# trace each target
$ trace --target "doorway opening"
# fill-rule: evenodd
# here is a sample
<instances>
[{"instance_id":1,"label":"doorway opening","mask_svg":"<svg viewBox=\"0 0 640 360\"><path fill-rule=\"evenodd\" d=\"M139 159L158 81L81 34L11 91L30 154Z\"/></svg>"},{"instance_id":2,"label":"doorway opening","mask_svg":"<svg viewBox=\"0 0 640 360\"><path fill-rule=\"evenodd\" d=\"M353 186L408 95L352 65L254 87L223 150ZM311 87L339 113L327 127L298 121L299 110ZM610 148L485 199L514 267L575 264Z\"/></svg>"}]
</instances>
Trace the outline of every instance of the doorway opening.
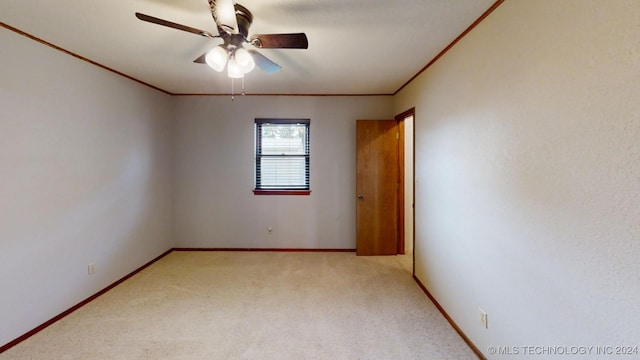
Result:
<instances>
[{"instance_id":1,"label":"doorway opening","mask_svg":"<svg viewBox=\"0 0 640 360\"><path fill-rule=\"evenodd\" d=\"M399 203L403 205L398 208L399 231L398 252L398 257L401 263L407 270L413 274L415 273L414 257L415 231L415 199L414 195L415 181L415 174L414 170L415 166L415 145L414 141L415 137L415 108L412 108L394 117L398 123L399 127L400 143L399 162L400 166L399 197Z\"/></svg>"},{"instance_id":2,"label":"doorway opening","mask_svg":"<svg viewBox=\"0 0 640 360\"><path fill-rule=\"evenodd\" d=\"M414 162L414 131L415 115L413 108L389 120L356 120L356 254L361 256L396 255L402 266L410 273L414 273Z\"/></svg>"}]
</instances>

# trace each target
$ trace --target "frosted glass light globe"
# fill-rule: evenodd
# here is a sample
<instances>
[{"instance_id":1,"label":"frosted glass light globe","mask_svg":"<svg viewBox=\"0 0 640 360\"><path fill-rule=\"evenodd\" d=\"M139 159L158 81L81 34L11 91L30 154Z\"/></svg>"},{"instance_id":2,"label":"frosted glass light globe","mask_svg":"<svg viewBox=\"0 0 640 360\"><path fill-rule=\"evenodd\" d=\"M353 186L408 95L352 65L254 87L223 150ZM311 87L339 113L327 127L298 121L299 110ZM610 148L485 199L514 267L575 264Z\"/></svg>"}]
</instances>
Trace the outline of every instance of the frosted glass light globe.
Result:
<instances>
[{"instance_id":1,"label":"frosted glass light globe","mask_svg":"<svg viewBox=\"0 0 640 360\"><path fill-rule=\"evenodd\" d=\"M214 70L218 72L222 71L227 62L228 56L227 50L221 46L217 46L205 55L205 62Z\"/></svg>"},{"instance_id":2,"label":"frosted glass light globe","mask_svg":"<svg viewBox=\"0 0 640 360\"><path fill-rule=\"evenodd\" d=\"M236 60L232 58L228 62L227 66L228 72L228 76L231 78L242 78L244 77L244 73Z\"/></svg>"},{"instance_id":3,"label":"frosted glass light globe","mask_svg":"<svg viewBox=\"0 0 640 360\"><path fill-rule=\"evenodd\" d=\"M244 73L248 73L255 68L255 62L252 55L244 48L238 48L235 52L234 57L240 68Z\"/></svg>"}]
</instances>

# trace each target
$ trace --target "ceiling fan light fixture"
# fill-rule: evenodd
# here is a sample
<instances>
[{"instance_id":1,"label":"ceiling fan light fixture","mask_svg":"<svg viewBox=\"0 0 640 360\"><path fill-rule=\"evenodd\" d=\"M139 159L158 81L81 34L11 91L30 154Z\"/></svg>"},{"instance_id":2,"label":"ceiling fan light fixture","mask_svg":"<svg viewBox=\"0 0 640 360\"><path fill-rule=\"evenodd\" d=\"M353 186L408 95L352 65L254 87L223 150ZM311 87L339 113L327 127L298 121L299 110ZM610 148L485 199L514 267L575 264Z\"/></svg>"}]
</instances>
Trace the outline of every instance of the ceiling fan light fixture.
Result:
<instances>
[{"instance_id":1,"label":"ceiling fan light fixture","mask_svg":"<svg viewBox=\"0 0 640 360\"><path fill-rule=\"evenodd\" d=\"M255 62L252 55L244 48L238 48L235 52L234 56L235 60L240 68L245 74L251 72L255 67Z\"/></svg>"},{"instance_id":2,"label":"ceiling fan light fixture","mask_svg":"<svg viewBox=\"0 0 640 360\"><path fill-rule=\"evenodd\" d=\"M209 67L218 72L221 72L224 68L227 62L228 58L228 53L226 49L222 46L217 46L211 50L207 53L205 57L205 61Z\"/></svg>"},{"instance_id":3,"label":"ceiling fan light fixture","mask_svg":"<svg viewBox=\"0 0 640 360\"><path fill-rule=\"evenodd\" d=\"M228 72L228 77L231 78L242 78L244 77L244 73L236 60L232 58L233 59L229 59L227 66Z\"/></svg>"},{"instance_id":4,"label":"ceiling fan light fixture","mask_svg":"<svg viewBox=\"0 0 640 360\"><path fill-rule=\"evenodd\" d=\"M195 28L136 12L136 16L139 20L187 32L212 39L220 38L224 42L193 61L200 64L205 63L214 70L222 73L226 66L228 76L233 79L237 78L244 79L244 75L252 71L256 66L268 73L274 73L280 71L281 67L254 49L247 50L242 47L247 44L260 48L271 49L308 49L308 41L305 33L260 34L249 37L249 29L253 21L253 16L248 9L232 0L208 0L210 10L217 27L217 35Z\"/></svg>"}]
</instances>

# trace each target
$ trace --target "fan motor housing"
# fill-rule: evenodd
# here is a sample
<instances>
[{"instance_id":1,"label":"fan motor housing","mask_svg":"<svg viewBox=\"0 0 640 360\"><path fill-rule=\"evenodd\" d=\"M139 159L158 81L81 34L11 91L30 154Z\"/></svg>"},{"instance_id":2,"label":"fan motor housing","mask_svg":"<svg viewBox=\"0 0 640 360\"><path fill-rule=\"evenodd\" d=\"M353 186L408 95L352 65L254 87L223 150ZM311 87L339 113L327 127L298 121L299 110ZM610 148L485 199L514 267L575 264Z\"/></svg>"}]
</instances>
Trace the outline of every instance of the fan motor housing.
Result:
<instances>
[{"instance_id":1,"label":"fan motor housing","mask_svg":"<svg viewBox=\"0 0 640 360\"><path fill-rule=\"evenodd\" d=\"M238 30L240 34L241 34L246 38L248 37L249 27L251 26L253 19L253 15L248 9L241 5L236 3L234 6L235 8L237 22L238 26Z\"/></svg>"}]
</instances>

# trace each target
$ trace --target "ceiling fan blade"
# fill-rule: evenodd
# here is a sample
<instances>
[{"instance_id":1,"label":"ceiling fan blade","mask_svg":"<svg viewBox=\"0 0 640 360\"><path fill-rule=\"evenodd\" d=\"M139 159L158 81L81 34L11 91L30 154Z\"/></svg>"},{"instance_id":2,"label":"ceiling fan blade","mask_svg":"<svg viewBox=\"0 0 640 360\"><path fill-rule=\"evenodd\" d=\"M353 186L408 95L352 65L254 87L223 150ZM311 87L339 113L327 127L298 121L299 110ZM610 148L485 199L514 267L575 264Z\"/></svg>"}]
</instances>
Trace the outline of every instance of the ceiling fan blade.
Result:
<instances>
[{"instance_id":1,"label":"ceiling fan blade","mask_svg":"<svg viewBox=\"0 0 640 360\"><path fill-rule=\"evenodd\" d=\"M207 53L203 54L201 56L194 60L194 63L206 64L206 62L205 58L207 54Z\"/></svg>"},{"instance_id":2,"label":"ceiling fan blade","mask_svg":"<svg viewBox=\"0 0 640 360\"><path fill-rule=\"evenodd\" d=\"M238 26L236 16L236 11L234 5L233 0L208 0L211 12L215 22L219 30L223 29L227 32L234 33L238 33Z\"/></svg>"},{"instance_id":3,"label":"ceiling fan blade","mask_svg":"<svg viewBox=\"0 0 640 360\"><path fill-rule=\"evenodd\" d=\"M191 27L172 22L151 16L136 12L135 14L138 19L148 22L168 27L199 35L205 37L211 38L220 37L212 34L206 31Z\"/></svg>"},{"instance_id":4,"label":"ceiling fan blade","mask_svg":"<svg viewBox=\"0 0 640 360\"><path fill-rule=\"evenodd\" d=\"M281 71L282 69L281 67L266 57L255 50L248 50L251 55L252 55L257 67L268 73L275 73Z\"/></svg>"},{"instance_id":5,"label":"ceiling fan blade","mask_svg":"<svg viewBox=\"0 0 640 360\"><path fill-rule=\"evenodd\" d=\"M304 49L308 49L308 40L305 33L291 33L289 34L258 34L251 37L250 43L255 46L261 48L283 48Z\"/></svg>"}]
</instances>

